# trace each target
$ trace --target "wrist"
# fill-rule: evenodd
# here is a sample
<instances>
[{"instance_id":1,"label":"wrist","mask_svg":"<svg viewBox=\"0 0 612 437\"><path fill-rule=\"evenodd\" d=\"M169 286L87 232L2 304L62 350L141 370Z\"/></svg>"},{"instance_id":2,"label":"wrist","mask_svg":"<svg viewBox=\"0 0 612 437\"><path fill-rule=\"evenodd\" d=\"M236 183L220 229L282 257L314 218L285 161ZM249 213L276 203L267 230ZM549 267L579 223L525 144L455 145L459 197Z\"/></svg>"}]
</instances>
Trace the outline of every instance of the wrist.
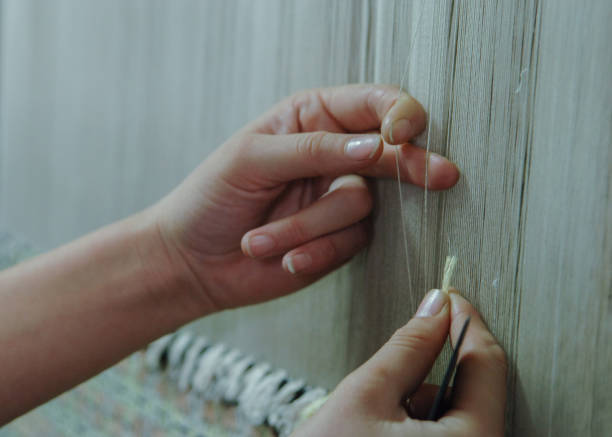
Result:
<instances>
[{"instance_id":1,"label":"wrist","mask_svg":"<svg viewBox=\"0 0 612 437\"><path fill-rule=\"evenodd\" d=\"M160 302L165 302L167 297L178 305L183 319L180 324L187 323L195 319L217 311L213 302L209 299L202 283L193 271L178 247L173 243L171 238L157 219L152 209L148 209L129 218L131 231L135 236L135 248L142 263L143 277L147 287L152 295L160 296Z\"/></svg>"}]
</instances>

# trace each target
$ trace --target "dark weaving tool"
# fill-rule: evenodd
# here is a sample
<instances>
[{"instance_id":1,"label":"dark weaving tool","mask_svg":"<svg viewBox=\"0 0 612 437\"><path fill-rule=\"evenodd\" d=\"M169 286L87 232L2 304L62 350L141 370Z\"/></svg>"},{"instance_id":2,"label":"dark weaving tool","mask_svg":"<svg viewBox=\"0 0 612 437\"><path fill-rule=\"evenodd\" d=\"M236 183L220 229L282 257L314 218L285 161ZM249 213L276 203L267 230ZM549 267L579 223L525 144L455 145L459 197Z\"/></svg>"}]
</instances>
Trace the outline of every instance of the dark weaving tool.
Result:
<instances>
[{"instance_id":1,"label":"dark weaving tool","mask_svg":"<svg viewBox=\"0 0 612 437\"><path fill-rule=\"evenodd\" d=\"M465 320L454 349L452 353L450 361L445 372L443 380L437 393L429 413L427 420L438 420L444 412L444 398L457 363L458 354L470 321L470 316Z\"/></svg>"}]
</instances>

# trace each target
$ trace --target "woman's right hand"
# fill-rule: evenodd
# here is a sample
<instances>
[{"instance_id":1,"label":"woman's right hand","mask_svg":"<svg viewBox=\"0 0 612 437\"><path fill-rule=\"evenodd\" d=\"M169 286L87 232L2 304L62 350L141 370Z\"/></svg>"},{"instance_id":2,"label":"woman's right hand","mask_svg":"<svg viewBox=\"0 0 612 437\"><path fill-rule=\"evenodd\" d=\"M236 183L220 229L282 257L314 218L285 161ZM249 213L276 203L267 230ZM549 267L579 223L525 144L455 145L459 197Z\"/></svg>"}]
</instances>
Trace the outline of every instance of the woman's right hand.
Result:
<instances>
[{"instance_id":1,"label":"woman's right hand","mask_svg":"<svg viewBox=\"0 0 612 437\"><path fill-rule=\"evenodd\" d=\"M368 361L342 381L317 413L296 430L292 437L327 436L341 437L380 436L386 437L435 436L503 436L506 395L506 360L504 352L470 303L455 292L448 294L434 289L425 297L414 318L396 332L386 344ZM424 421L439 387L423 383L450 332L451 342L455 344L465 319L471 315L471 321L460 349L457 372L449 407L445 414L437 421Z\"/></svg>"}]
</instances>

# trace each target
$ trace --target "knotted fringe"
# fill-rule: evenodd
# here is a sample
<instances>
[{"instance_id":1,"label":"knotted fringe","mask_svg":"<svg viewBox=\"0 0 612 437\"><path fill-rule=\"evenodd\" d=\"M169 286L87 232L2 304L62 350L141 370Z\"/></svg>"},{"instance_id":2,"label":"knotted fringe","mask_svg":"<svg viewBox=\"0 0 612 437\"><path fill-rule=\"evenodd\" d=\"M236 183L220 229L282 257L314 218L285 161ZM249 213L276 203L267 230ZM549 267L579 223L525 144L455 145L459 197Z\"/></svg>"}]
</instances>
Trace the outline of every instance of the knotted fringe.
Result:
<instances>
[{"instance_id":1,"label":"knotted fringe","mask_svg":"<svg viewBox=\"0 0 612 437\"><path fill-rule=\"evenodd\" d=\"M265 425L276 431L280 437L286 437L306 418L322 405L327 395L325 389L307 385L304 380L291 378L286 371L272 368L268 363L258 362L251 356L243 354L240 350L228 347L222 343L214 344L204 337L181 331L160 338L148 346L145 354L146 366L151 371L167 370L169 377L176 382L181 392L189 392L200 399L237 407L236 418L240 425L255 427Z\"/></svg>"}]
</instances>

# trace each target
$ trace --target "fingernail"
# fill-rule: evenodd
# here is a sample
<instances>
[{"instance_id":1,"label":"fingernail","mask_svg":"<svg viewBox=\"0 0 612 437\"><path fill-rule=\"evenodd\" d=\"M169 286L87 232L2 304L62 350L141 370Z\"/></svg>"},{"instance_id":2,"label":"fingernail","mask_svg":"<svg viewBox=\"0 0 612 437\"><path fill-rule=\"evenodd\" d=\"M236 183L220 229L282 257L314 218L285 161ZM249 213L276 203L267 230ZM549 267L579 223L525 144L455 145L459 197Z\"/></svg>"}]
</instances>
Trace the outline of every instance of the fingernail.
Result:
<instances>
[{"instance_id":1,"label":"fingernail","mask_svg":"<svg viewBox=\"0 0 612 437\"><path fill-rule=\"evenodd\" d=\"M429 164L430 166L435 165L443 165L447 163L448 161L446 158L436 153L429 153L428 158L429 156Z\"/></svg>"},{"instance_id":2,"label":"fingernail","mask_svg":"<svg viewBox=\"0 0 612 437\"><path fill-rule=\"evenodd\" d=\"M330 185L326 194L330 193L339 188L346 183L346 181L341 179L335 179Z\"/></svg>"},{"instance_id":3,"label":"fingernail","mask_svg":"<svg viewBox=\"0 0 612 437\"><path fill-rule=\"evenodd\" d=\"M414 132L414 128L413 124L407 118L402 118L392 122L389 130L389 134L390 138L393 143L399 143L406 142L413 136Z\"/></svg>"},{"instance_id":4,"label":"fingernail","mask_svg":"<svg viewBox=\"0 0 612 437\"><path fill-rule=\"evenodd\" d=\"M381 141L380 135L366 135L357 137L350 140L346 143L345 152L348 156L354 159L368 159L374 156L380 145Z\"/></svg>"},{"instance_id":5,"label":"fingernail","mask_svg":"<svg viewBox=\"0 0 612 437\"><path fill-rule=\"evenodd\" d=\"M442 291L438 289L433 289L427 294L421 303L415 315L417 317L429 317L437 315L447 303L449 298L447 294Z\"/></svg>"},{"instance_id":6,"label":"fingernail","mask_svg":"<svg viewBox=\"0 0 612 437\"><path fill-rule=\"evenodd\" d=\"M274 248L275 244L274 240L270 237L266 235L257 235L250 237L247 241L247 251L252 257L265 255L269 251Z\"/></svg>"},{"instance_id":7,"label":"fingernail","mask_svg":"<svg viewBox=\"0 0 612 437\"><path fill-rule=\"evenodd\" d=\"M304 253L285 257L285 262L287 270L292 274L295 274L309 267L312 263L312 259L310 255Z\"/></svg>"}]
</instances>

